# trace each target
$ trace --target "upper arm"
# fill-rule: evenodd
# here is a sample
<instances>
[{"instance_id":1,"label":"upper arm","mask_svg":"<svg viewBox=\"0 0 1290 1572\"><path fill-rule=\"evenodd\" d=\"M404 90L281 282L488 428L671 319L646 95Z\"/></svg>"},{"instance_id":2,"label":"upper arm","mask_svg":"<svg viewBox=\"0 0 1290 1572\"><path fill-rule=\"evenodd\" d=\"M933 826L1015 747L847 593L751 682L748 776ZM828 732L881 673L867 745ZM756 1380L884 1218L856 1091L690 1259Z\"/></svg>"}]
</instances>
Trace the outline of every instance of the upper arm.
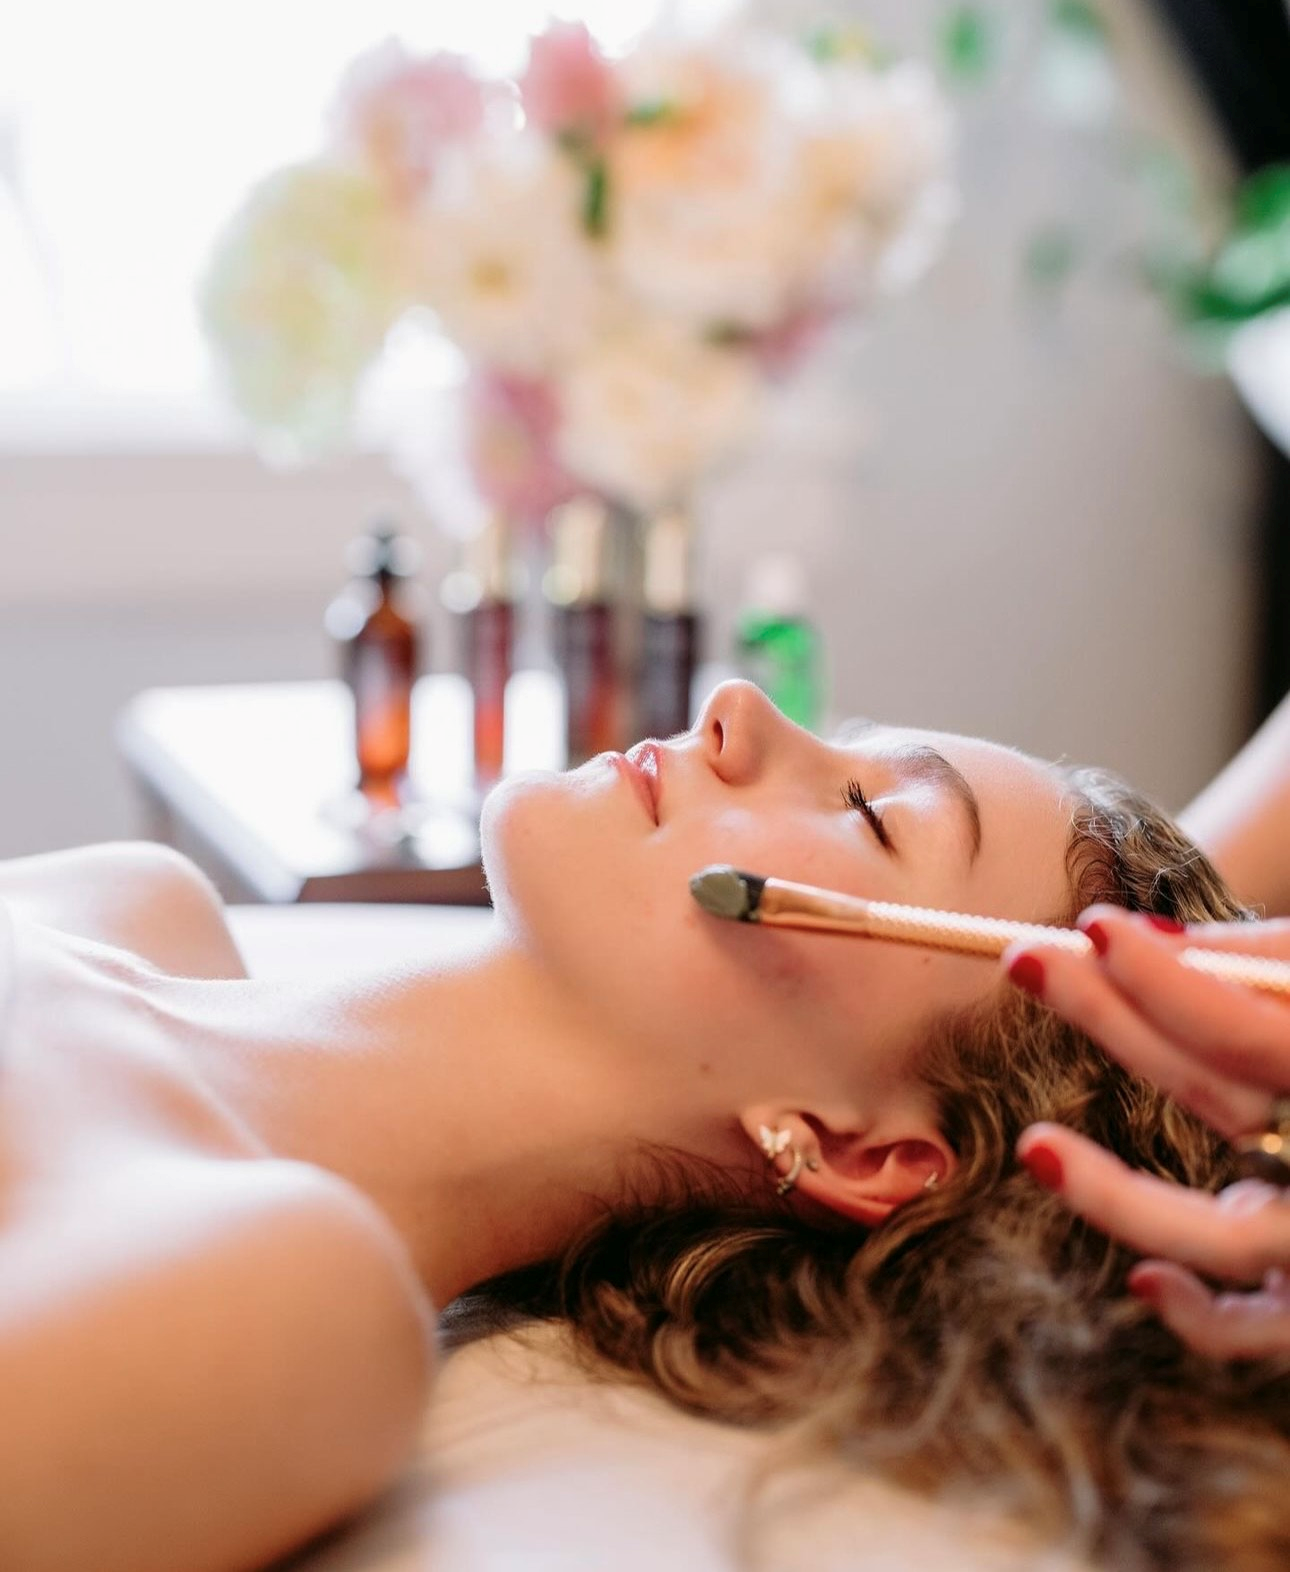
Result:
<instances>
[{"instance_id":1,"label":"upper arm","mask_svg":"<svg viewBox=\"0 0 1290 1572\"><path fill-rule=\"evenodd\" d=\"M344 1182L299 1163L236 1164L238 1194L222 1181L218 1205L208 1179L196 1180L159 1164L138 1182L166 1190L149 1240L131 1226L128 1196L115 1247L100 1242L114 1227L100 1204L96 1228L74 1217L38 1238L6 1240L0 1270L0 1566L40 1572L234 1572L268 1563L359 1508L387 1482L414 1442L431 1370L430 1318L401 1244L375 1208ZM205 1186L206 1201L181 1195L187 1183Z\"/></svg>"}]
</instances>

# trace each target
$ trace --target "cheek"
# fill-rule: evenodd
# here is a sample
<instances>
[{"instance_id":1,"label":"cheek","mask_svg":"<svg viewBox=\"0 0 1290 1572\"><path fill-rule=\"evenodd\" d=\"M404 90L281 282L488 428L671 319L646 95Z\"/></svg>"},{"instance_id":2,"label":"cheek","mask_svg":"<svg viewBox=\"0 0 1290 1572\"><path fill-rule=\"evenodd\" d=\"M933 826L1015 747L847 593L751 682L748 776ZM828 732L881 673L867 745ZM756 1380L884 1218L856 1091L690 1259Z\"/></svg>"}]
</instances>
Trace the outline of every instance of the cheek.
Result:
<instances>
[{"instance_id":1,"label":"cheek","mask_svg":"<svg viewBox=\"0 0 1290 1572\"><path fill-rule=\"evenodd\" d=\"M540 917L541 912L575 904L580 893L587 903L604 897L598 886L607 880L613 855L613 838L597 832L600 818L594 799L589 803L568 776L534 772L506 778L488 794L482 807L480 831L481 857L498 914L518 908Z\"/></svg>"}]
</instances>

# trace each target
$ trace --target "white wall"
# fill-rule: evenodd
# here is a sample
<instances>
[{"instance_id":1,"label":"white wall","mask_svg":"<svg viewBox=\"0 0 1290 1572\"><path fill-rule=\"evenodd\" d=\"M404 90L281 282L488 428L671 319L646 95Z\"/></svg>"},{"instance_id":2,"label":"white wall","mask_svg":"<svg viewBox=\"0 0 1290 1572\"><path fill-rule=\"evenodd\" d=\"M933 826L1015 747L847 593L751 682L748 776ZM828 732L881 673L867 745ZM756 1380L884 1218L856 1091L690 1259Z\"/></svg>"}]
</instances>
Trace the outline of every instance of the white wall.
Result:
<instances>
[{"instance_id":1,"label":"white wall","mask_svg":"<svg viewBox=\"0 0 1290 1572\"><path fill-rule=\"evenodd\" d=\"M1061 315L1034 314L1017 291L1015 258L1026 226L1065 176L1060 148L1014 146L986 125L993 177L975 186L946 260L921 291L859 333L837 338L800 384L754 454L704 499L703 584L712 613L710 649L723 648L746 557L760 545L792 541L806 556L830 653L836 710L991 734L1040 752L1101 761L1180 806L1240 740L1247 722L1253 591L1248 533L1255 481L1251 435L1226 384L1198 379L1180 360L1159 317L1133 293L1078 288ZM448 549L375 457L314 474L282 476L200 434L151 453L134 437L103 439L101 423L41 439L0 417L0 856L137 833L141 822L115 756L110 729L119 706L139 686L331 674L318 619L339 576L344 542L385 502L422 535L432 578L446 567ZM1159 62L1138 17L1126 29L1142 102L1187 124L1204 157L1216 146L1174 69ZM449 630L437 624L431 646L444 660Z\"/></svg>"}]
</instances>

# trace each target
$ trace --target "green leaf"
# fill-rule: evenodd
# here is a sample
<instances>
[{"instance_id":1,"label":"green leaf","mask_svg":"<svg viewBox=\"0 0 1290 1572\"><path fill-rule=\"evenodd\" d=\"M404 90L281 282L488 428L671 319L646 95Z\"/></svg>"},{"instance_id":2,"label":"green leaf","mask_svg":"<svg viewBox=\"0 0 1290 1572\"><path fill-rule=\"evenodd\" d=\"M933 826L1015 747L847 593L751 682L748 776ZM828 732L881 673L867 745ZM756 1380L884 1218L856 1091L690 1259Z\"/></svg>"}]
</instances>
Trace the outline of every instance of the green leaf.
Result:
<instances>
[{"instance_id":1,"label":"green leaf","mask_svg":"<svg viewBox=\"0 0 1290 1572\"><path fill-rule=\"evenodd\" d=\"M594 238L602 238L608 231L609 183L608 170L605 162L601 157L587 163L583 208L583 224L588 234Z\"/></svg>"},{"instance_id":2,"label":"green leaf","mask_svg":"<svg viewBox=\"0 0 1290 1572\"><path fill-rule=\"evenodd\" d=\"M669 121L678 117L679 111L675 102L667 99L660 98L653 100L648 100L632 106L623 118L626 125L646 127Z\"/></svg>"},{"instance_id":3,"label":"green leaf","mask_svg":"<svg viewBox=\"0 0 1290 1572\"><path fill-rule=\"evenodd\" d=\"M884 48L862 27L836 25L815 27L804 36L806 50L818 63L826 65L842 61L859 62L879 67L890 64L894 58L890 50Z\"/></svg>"},{"instance_id":4,"label":"green leaf","mask_svg":"<svg viewBox=\"0 0 1290 1572\"><path fill-rule=\"evenodd\" d=\"M1260 170L1245 181L1239 192L1237 202L1237 223L1240 228L1247 229L1278 227L1290 223L1290 164L1275 164Z\"/></svg>"},{"instance_id":5,"label":"green leaf","mask_svg":"<svg viewBox=\"0 0 1290 1572\"><path fill-rule=\"evenodd\" d=\"M1052 0L1050 11L1050 21L1054 29L1067 35L1072 41L1104 48L1109 44L1108 34L1097 7L1088 0Z\"/></svg>"},{"instance_id":6,"label":"green leaf","mask_svg":"<svg viewBox=\"0 0 1290 1572\"><path fill-rule=\"evenodd\" d=\"M1188 321L1240 322L1290 302L1290 165L1273 165L1248 178L1237 194L1233 228L1207 268L1197 269L1178 296L1179 311Z\"/></svg>"},{"instance_id":7,"label":"green leaf","mask_svg":"<svg viewBox=\"0 0 1290 1572\"><path fill-rule=\"evenodd\" d=\"M589 157L591 150L591 144L585 130L570 127L560 131L557 135L556 141L561 150L580 162Z\"/></svg>"},{"instance_id":8,"label":"green leaf","mask_svg":"<svg viewBox=\"0 0 1290 1572\"><path fill-rule=\"evenodd\" d=\"M976 86L986 82L993 72L999 57L999 27L994 17L984 8L978 5L964 4L954 7L943 19L940 30L940 50L945 69L951 78L961 84Z\"/></svg>"},{"instance_id":9,"label":"green leaf","mask_svg":"<svg viewBox=\"0 0 1290 1572\"><path fill-rule=\"evenodd\" d=\"M1053 223L1034 232L1027 242L1023 255L1023 267L1026 278L1031 285L1046 290L1056 290L1066 283L1078 263L1080 250L1078 238L1069 226Z\"/></svg>"}]
</instances>

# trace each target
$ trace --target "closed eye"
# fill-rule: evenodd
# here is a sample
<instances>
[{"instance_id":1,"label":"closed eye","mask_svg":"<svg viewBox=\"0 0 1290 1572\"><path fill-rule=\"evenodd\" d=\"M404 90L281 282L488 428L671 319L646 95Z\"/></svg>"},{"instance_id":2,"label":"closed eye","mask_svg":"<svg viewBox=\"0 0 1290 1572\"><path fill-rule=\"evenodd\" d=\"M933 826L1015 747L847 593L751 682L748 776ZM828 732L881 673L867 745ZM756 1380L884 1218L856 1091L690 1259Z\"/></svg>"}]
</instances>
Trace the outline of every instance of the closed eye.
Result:
<instances>
[{"instance_id":1,"label":"closed eye","mask_svg":"<svg viewBox=\"0 0 1290 1572\"><path fill-rule=\"evenodd\" d=\"M876 810L865 794L861 785L855 778L847 781L843 789L843 798L848 808L860 812L867 820L881 845L889 852L895 851L893 845L884 825L883 815Z\"/></svg>"}]
</instances>

